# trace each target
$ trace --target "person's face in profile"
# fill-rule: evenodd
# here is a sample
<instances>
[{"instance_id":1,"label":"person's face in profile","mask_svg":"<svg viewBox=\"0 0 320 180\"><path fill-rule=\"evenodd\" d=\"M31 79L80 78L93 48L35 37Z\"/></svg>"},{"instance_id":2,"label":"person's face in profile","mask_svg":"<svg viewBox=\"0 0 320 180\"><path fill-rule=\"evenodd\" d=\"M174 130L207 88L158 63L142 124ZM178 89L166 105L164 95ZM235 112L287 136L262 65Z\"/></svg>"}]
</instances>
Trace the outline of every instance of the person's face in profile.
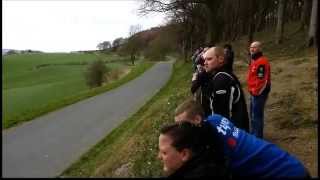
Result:
<instances>
[{"instance_id":1,"label":"person's face in profile","mask_svg":"<svg viewBox=\"0 0 320 180\"><path fill-rule=\"evenodd\" d=\"M219 60L219 57L216 55L215 54L213 50L208 50L204 55L204 61L205 59L204 66L206 72L211 72L219 68L221 63Z\"/></svg>"},{"instance_id":2,"label":"person's face in profile","mask_svg":"<svg viewBox=\"0 0 320 180\"><path fill-rule=\"evenodd\" d=\"M162 161L163 165L163 170L166 176L173 174L171 173L173 173L183 165L185 161L185 159L183 151L180 152L176 150L177 149L170 144L172 144L172 140L170 136L162 134L159 137L159 149L158 158Z\"/></svg>"},{"instance_id":3,"label":"person's face in profile","mask_svg":"<svg viewBox=\"0 0 320 180\"><path fill-rule=\"evenodd\" d=\"M255 54L260 51L258 43L254 42L250 45L249 50L251 55Z\"/></svg>"}]
</instances>

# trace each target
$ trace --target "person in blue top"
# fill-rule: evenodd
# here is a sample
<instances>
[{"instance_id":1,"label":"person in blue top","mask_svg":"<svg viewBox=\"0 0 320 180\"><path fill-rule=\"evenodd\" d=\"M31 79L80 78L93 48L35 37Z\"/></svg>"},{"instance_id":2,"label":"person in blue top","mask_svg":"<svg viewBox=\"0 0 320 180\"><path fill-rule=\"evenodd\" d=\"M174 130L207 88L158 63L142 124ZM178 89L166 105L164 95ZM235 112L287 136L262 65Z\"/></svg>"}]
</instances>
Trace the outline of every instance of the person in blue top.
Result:
<instances>
[{"instance_id":1,"label":"person in blue top","mask_svg":"<svg viewBox=\"0 0 320 180\"><path fill-rule=\"evenodd\" d=\"M231 121L221 115L215 114L207 117L207 119L204 119L204 113L200 104L191 99L184 102L178 106L175 112L175 122L181 122L185 121L202 126L211 126L210 137L215 138L222 146L220 147L222 155L228 159L228 165L233 177L250 177L273 178L310 178L309 173L302 163L298 159L274 144L262 139L256 137L234 126Z\"/></svg>"}]
</instances>

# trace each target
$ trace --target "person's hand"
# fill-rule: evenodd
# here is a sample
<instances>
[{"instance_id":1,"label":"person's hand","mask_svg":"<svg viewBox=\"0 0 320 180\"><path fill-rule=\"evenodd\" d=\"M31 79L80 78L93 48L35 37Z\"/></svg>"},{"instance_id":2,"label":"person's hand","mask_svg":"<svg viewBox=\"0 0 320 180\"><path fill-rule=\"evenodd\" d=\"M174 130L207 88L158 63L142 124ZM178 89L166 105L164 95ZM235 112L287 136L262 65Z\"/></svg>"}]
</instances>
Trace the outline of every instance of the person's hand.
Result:
<instances>
[{"instance_id":1,"label":"person's hand","mask_svg":"<svg viewBox=\"0 0 320 180\"><path fill-rule=\"evenodd\" d=\"M204 72L204 67L202 65L198 64L197 67L198 72L200 73Z\"/></svg>"},{"instance_id":2,"label":"person's hand","mask_svg":"<svg viewBox=\"0 0 320 180\"><path fill-rule=\"evenodd\" d=\"M197 79L198 73L196 71L194 74L193 72L192 81L198 80Z\"/></svg>"},{"instance_id":3,"label":"person's hand","mask_svg":"<svg viewBox=\"0 0 320 180\"><path fill-rule=\"evenodd\" d=\"M193 74L192 81L196 81L200 84L202 84L206 82L207 82L208 78L209 78L207 73L205 72L207 71L202 70L204 71L200 71L202 72L197 71L194 73Z\"/></svg>"}]
</instances>

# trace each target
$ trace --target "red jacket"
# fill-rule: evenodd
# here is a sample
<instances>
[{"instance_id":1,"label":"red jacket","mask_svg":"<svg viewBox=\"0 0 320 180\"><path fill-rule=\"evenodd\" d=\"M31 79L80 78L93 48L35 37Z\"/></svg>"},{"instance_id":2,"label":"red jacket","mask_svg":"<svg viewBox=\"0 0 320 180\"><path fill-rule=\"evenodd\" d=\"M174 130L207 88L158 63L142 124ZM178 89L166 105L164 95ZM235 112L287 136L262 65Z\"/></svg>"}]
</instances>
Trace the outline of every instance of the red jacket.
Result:
<instances>
[{"instance_id":1,"label":"red jacket","mask_svg":"<svg viewBox=\"0 0 320 180\"><path fill-rule=\"evenodd\" d=\"M248 90L251 95L256 96L260 95L266 88L267 86L271 86L270 69L270 65L266 57L265 57L261 55L263 54L259 55L254 59L251 59L251 63L250 63L247 75L247 78Z\"/></svg>"}]
</instances>

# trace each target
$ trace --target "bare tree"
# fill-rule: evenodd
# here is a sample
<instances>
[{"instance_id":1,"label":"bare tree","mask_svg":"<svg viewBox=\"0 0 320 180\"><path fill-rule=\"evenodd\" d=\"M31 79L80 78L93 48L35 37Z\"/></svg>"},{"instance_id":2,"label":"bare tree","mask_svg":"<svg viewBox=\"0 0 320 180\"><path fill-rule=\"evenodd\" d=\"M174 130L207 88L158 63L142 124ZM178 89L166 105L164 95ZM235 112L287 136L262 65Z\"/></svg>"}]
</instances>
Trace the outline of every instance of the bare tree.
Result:
<instances>
[{"instance_id":1,"label":"bare tree","mask_svg":"<svg viewBox=\"0 0 320 180\"><path fill-rule=\"evenodd\" d=\"M103 42L98 44L97 47L99 50L106 50L110 48L111 48L111 44L110 41L105 41Z\"/></svg>"},{"instance_id":2,"label":"bare tree","mask_svg":"<svg viewBox=\"0 0 320 180\"><path fill-rule=\"evenodd\" d=\"M248 45L253 41L254 33L269 27L273 28L276 27L277 42L281 43L285 21L292 21L296 22L301 19L303 6L302 2L306 2L309 0L270 0L263 1L259 0L225 0L221 1L215 0L141 0L145 3L140 7L140 13L148 14L150 12L163 12L172 15L171 20L175 20L179 25L183 26L180 36L182 37L178 42L180 48L184 56L200 44L215 44L222 40L229 41L233 41L243 35L248 35Z\"/></svg>"},{"instance_id":3,"label":"bare tree","mask_svg":"<svg viewBox=\"0 0 320 180\"><path fill-rule=\"evenodd\" d=\"M134 35L142 30L142 26L139 24L135 24L137 25L131 25L129 29L129 35L130 37Z\"/></svg>"},{"instance_id":4,"label":"bare tree","mask_svg":"<svg viewBox=\"0 0 320 180\"><path fill-rule=\"evenodd\" d=\"M255 8L257 5L257 1L255 0L248 0L248 17L249 15L248 20L248 46L250 45L253 40L254 33L255 31L256 15L257 10ZM247 23L242 23L245 24Z\"/></svg>"},{"instance_id":5,"label":"bare tree","mask_svg":"<svg viewBox=\"0 0 320 180\"><path fill-rule=\"evenodd\" d=\"M303 29L307 28L308 24L310 21L311 4L311 0L305 0L303 1L303 5L302 12L300 22L301 22L300 29L301 30L305 30Z\"/></svg>"},{"instance_id":6,"label":"bare tree","mask_svg":"<svg viewBox=\"0 0 320 180\"><path fill-rule=\"evenodd\" d=\"M124 38L120 37L115 39L114 39L112 43L112 48L114 51L120 47L124 42Z\"/></svg>"},{"instance_id":7,"label":"bare tree","mask_svg":"<svg viewBox=\"0 0 320 180\"><path fill-rule=\"evenodd\" d=\"M317 40L316 34L317 26L317 18L318 4L318 0L313 0L312 4L312 8L310 22L308 37L307 42L309 47L310 47L317 44L316 42Z\"/></svg>"},{"instance_id":8,"label":"bare tree","mask_svg":"<svg viewBox=\"0 0 320 180\"><path fill-rule=\"evenodd\" d=\"M277 44L281 44L282 42L283 37L284 21L284 17L286 2L286 0L279 0L278 9L277 25L276 30L276 42Z\"/></svg>"},{"instance_id":9,"label":"bare tree","mask_svg":"<svg viewBox=\"0 0 320 180\"><path fill-rule=\"evenodd\" d=\"M139 24L135 24L137 25L131 25L129 29L129 37L127 45L129 47L127 47L129 51L130 55L130 58L132 63L133 66L135 61L136 55L137 54L140 44L140 40L137 34L142 30L142 26Z\"/></svg>"},{"instance_id":10,"label":"bare tree","mask_svg":"<svg viewBox=\"0 0 320 180\"><path fill-rule=\"evenodd\" d=\"M205 22L207 26L206 37L206 42L208 43L212 43L221 35L214 32L219 28L216 25L217 20L218 22L218 18L214 12L219 8L219 4L222 3L215 0L170 0L172 1L164 0L144 0L144 4L141 6L139 10L140 14L146 14L150 12L173 12L173 14L181 13L185 15L189 14L190 10L191 9L196 5L200 4L205 5L206 9L208 9L201 12L206 14L206 22ZM191 16L187 16L188 18Z\"/></svg>"}]
</instances>

